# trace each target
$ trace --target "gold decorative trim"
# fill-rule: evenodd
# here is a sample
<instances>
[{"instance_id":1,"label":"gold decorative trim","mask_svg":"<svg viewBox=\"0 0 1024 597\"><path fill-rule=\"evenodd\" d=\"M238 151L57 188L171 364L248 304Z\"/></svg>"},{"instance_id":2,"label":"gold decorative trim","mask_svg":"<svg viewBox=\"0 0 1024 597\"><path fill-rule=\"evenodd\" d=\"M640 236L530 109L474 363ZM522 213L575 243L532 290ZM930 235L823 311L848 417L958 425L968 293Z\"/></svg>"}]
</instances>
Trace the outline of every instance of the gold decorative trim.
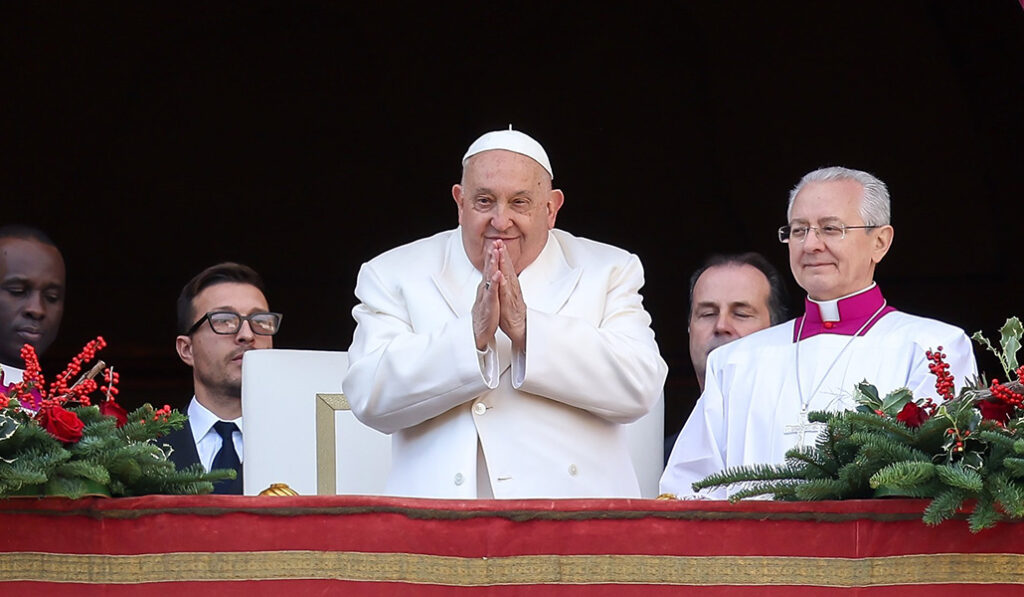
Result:
<instances>
[{"instance_id":1,"label":"gold decorative trim","mask_svg":"<svg viewBox=\"0 0 1024 597\"><path fill-rule=\"evenodd\" d=\"M63 554L28 552L6 553L0 561L0 581L72 582L90 584L121 584L261 580L333 580L398 582L447 586L646 584L703 586L810 586L842 588L932 584L1024 584L1024 554L936 554L858 558L739 556L692 557L631 555L535 555L471 558L414 554L312 551L266 551L262 552L203 552L129 555Z\"/></svg>"},{"instance_id":2,"label":"gold decorative trim","mask_svg":"<svg viewBox=\"0 0 1024 597\"><path fill-rule=\"evenodd\" d=\"M336 443L335 412L342 410L351 410L350 405L344 394L316 393L315 421L317 465L317 495L335 495L337 486L336 477Z\"/></svg>"}]
</instances>

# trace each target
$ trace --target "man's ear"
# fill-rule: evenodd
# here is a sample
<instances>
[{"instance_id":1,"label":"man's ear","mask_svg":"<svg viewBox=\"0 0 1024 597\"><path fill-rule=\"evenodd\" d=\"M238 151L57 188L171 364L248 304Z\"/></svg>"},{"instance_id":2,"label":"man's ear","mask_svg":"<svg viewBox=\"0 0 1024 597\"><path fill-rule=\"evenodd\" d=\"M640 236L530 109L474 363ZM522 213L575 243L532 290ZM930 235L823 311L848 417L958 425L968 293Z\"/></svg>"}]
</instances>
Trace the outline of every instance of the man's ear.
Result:
<instances>
[{"instance_id":1,"label":"man's ear","mask_svg":"<svg viewBox=\"0 0 1024 597\"><path fill-rule=\"evenodd\" d=\"M186 364L191 367L194 366L194 360L192 350L192 340L189 336L179 335L176 339L176 350L180 359Z\"/></svg>"},{"instance_id":2,"label":"man's ear","mask_svg":"<svg viewBox=\"0 0 1024 597\"><path fill-rule=\"evenodd\" d=\"M877 265L886 255L892 244L894 236L894 228L890 225L884 225L878 230L875 236L872 248L872 261Z\"/></svg>"},{"instance_id":3,"label":"man's ear","mask_svg":"<svg viewBox=\"0 0 1024 597\"><path fill-rule=\"evenodd\" d=\"M553 189L547 204L548 210L548 225L549 229L554 229L557 214L564 202L564 193L558 189Z\"/></svg>"},{"instance_id":4,"label":"man's ear","mask_svg":"<svg viewBox=\"0 0 1024 597\"><path fill-rule=\"evenodd\" d=\"M459 222L460 226L462 224L463 204L463 189L460 184L455 184L452 188L452 195L458 207Z\"/></svg>"}]
</instances>

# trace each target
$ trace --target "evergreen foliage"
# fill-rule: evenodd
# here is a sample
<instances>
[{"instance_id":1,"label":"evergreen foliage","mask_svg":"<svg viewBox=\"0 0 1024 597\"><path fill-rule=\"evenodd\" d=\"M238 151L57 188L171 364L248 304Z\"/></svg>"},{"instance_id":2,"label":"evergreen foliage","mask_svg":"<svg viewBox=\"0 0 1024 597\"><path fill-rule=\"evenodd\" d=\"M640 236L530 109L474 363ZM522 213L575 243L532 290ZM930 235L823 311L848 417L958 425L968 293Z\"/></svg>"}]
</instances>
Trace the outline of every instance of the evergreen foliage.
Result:
<instances>
[{"instance_id":1,"label":"evergreen foliage","mask_svg":"<svg viewBox=\"0 0 1024 597\"><path fill-rule=\"evenodd\" d=\"M215 471L209 474L199 465L178 471L168 457L158 438L184 425L186 417L175 411L162 415L147 404L128 414L128 423L118 429L115 418L102 415L95 406L69 408L85 423L80 441L66 445L45 432L25 411L8 412L8 417L19 422L11 436L0 440L0 496L23 494L63 495L74 498L106 491L112 496L131 496L157 493L174 494L198 494L212 492L214 481L234 477L234 471Z\"/></svg>"},{"instance_id":2,"label":"evergreen foliage","mask_svg":"<svg viewBox=\"0 0 1024 597\"><path fill-rule=\"evenodd\" d=\"M936 390L945 399L937 405L931 399L915 400L908 388L900 388L883 397L866 381L856 385L853 396L860 405L855 411L809 413L808 421L826 424L813 447L789 450L785 465L755 465L729 468L693 484L693 490L732 487L731 501L765 495L781 500L822 500L901 496L931 499L922 517L927 524L938 524L956 515L969 499L976 504L967 519L973 532L993 526L1005 516L1024 519L1024 385L1017 355L1024 330L1017 318L1010 318L1001 330L1000 348L995 347L979 333L973 337L998 356L1010 381L1000 384L994 379L990 388L984 378L970 380L956 397L941 352L927 352L937 377Z\"/></svg>"},{"instance_id":3,"label":"evergreen foliage","mask_svg":"<svg viewBox=\"0 0 1024 597\"><path fill-rule=\"evenodd\" d=\"M73 383L69 384L106 344L101 336L89 342L47 389L34 348L26 343L21 352L25 365L22 381L0 387L0 497L11 495L60 495L75 498L90 494L125 496L157 493L186 494L210 493L214 482L235 477L235 471L220 470L207 473L199 464L179 471L168 458L170 449L160 443L160 438L184 426L187 417L167 406L156 410L148 403L128 414L116 402L118 374L99 360ZM88 393L102 391L104 411L90 404ZM31 401L32 409L22 407L22 399ZM102 372L104 386L93 379Z\"/></svg>"}]
</instances>

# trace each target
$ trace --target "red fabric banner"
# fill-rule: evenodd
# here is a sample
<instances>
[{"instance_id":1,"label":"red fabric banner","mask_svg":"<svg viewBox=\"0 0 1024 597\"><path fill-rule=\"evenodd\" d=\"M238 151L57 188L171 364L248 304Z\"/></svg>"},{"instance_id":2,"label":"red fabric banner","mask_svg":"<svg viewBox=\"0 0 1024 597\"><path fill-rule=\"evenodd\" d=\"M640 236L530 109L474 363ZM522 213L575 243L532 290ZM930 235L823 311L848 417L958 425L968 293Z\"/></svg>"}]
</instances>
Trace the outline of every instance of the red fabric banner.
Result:
<instances>
[{"instance_id":1,"label":"red fabric banner","mask_svg":"<svg viewBox=\"0 0 1024 597\"><path fill-rule=\"evenodd\" d=\"M1002 522L996 528L972 535L961 518L931 528L919 521L925 501L883 500L809 503L624 500L578 500L454 501L355 496L322 497L150 496L137 498L68 500L57 498L0 500L0 590L6 593L117 595L186 590L192 595L256 595L291 591L304 594L345 590L353 594L478 595L669 595L686 586L686 595L928 595L984 585L986 595L1018 594L1024 584L1024 536L1018 523Z\"/></svg>"}]
</instances>

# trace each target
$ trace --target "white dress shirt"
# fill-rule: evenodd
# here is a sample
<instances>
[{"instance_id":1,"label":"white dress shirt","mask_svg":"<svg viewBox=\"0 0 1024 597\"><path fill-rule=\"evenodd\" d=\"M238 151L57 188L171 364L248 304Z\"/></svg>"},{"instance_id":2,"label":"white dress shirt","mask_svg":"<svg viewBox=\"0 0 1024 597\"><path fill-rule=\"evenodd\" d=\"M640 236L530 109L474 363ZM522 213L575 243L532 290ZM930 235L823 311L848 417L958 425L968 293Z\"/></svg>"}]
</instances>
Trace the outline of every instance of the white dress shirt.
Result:
<instances>
[{"instance_id":1,"label":"white dress shirt","mask_svg":"<svg viewBox=\"0 0 1024 597\"><path fill-rule=\"evenodd\" d=\"M197 450L200 462L207 471L211 470L213 461L222 446L222 440L220 436L213 428L215 423L222 420L202 405L194 396L188 408L187 413ZM241 433L242 417L227 421L236 424L239 430L232 433L233 443L240 462L244 462L243 449L243 442Z\"/></svg>"}]
</instances>

